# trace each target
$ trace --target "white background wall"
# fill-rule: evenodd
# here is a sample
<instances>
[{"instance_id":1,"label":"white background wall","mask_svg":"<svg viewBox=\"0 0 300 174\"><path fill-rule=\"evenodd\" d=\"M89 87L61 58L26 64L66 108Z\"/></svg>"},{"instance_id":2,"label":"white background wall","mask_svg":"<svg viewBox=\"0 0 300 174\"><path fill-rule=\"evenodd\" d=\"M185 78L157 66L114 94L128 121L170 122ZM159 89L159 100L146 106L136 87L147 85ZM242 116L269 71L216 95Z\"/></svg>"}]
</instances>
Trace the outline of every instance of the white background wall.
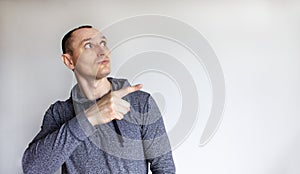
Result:
<instances>
[{"instance_id":1,"label":"white background wall","mask_svg":"<svg viewBox=\"0 0 300 174\"><path fill-rule=\"evenodd\" d=\"M0 102L0 173L21 173L21 157L28 144L39 130L43 115L49 105L57 100L65 100L68 96L74 79L71 72L60 62L60 40L65 32L76 26L83 24L92 24L100 29L124 18L144 14L154 14L165 15L176 18L196 28L209 42L216 52L224 73L226 84L226 106L221 125L212 140L204 147L198 147L200 134L203 127L201 118L187 140L173 151L178 173L233 174L296 174L300 173L299 163L300 159L300 113L299 108L300 88L300 3L295 0L286 0L212 1L207 0L199 1L108 1L13 1L0 1L0 61L0 94L1 98ZM166 122L167 129L171 126L174 120L168 118Z\"/></svg>"}]
</instances>

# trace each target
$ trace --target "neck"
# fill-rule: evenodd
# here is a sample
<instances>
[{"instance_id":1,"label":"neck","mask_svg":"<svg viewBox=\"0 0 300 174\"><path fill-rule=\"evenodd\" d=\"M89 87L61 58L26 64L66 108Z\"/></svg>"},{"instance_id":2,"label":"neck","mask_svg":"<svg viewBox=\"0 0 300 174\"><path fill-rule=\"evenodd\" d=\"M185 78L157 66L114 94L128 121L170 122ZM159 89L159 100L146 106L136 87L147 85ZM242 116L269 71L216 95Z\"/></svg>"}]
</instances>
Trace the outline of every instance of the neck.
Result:
<instances>
[{"instance_id":1,"label":"neck","mask_svg":"<svg viewBox=\"0 0 300 174\"><path fill-rule=\"evenodd\" d=\"M100 79L91 79L85 78L79 75L77 75L75 74L81 93L88 99L91 100L95 100L102 97L104 95L111 90L111 85L107 78L105 77L104 77Z\"/></svg>"}]
</instances>

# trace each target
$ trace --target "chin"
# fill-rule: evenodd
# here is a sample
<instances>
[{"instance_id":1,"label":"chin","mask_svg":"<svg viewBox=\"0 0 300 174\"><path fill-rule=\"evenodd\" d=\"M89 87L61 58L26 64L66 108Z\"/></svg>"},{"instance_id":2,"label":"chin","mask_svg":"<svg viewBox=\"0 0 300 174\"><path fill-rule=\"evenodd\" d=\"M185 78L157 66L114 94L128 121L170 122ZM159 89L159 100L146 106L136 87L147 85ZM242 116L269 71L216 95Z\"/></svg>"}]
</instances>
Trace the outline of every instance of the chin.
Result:
<instances>
[{"instance_id":1,"label":"chin","mask_svg":"<svg viewBox=\"0 0 300 174\"><path fill-rule=\"evenodd\" d=\"M98 72L97 77L96 75L96 79L101 79L107 77L110 73L110 71L106 72Z\"/></svg>"}]
</instances>

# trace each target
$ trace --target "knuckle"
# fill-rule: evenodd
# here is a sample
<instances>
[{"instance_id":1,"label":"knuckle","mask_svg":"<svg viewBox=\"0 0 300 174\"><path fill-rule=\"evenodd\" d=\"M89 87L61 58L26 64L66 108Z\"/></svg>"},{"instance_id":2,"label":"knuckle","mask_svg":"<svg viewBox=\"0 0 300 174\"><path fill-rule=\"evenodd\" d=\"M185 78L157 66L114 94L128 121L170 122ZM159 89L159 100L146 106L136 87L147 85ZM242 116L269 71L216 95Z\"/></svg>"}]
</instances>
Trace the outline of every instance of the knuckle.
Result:
<instances>
[{"instance_id":1,"label":"knuckle","mask_svg":"<svg viewBox=\"0 0 300 174\"><path fill-rule=\"evenodd\" d=\"M108 105L108 108L112 110L114 108L114 104L110 102Z\"/></svg>"},{"instance_id":2,"label":"knuckle","mask_svg":"<svg viewBox=\"0 0 300 174\"><path fill-rule=\"evenodd\" d=\"M116 112L112 109L109 110L109 115L114 115L115 113Z\"/></svg>"}]
</instances>

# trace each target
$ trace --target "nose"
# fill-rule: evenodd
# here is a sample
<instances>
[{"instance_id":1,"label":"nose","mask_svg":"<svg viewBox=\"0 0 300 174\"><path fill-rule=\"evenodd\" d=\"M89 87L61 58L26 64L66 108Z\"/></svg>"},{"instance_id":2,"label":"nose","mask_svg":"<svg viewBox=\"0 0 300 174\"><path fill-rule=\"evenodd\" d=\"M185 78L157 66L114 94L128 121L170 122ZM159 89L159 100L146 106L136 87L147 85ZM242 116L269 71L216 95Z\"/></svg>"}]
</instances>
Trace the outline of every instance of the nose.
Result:
<instances>
[{"instance_id":1,"label":"nose","mask_svg":"<svg viewBox=\"0 0 300 174\"><path fill-rule=\"evenodd\" d=\"M97 45L97 56L100 57L108 56L110 53L109 49L106 47L102 47L101 45Z\"/></svg>"}]
</instances>

